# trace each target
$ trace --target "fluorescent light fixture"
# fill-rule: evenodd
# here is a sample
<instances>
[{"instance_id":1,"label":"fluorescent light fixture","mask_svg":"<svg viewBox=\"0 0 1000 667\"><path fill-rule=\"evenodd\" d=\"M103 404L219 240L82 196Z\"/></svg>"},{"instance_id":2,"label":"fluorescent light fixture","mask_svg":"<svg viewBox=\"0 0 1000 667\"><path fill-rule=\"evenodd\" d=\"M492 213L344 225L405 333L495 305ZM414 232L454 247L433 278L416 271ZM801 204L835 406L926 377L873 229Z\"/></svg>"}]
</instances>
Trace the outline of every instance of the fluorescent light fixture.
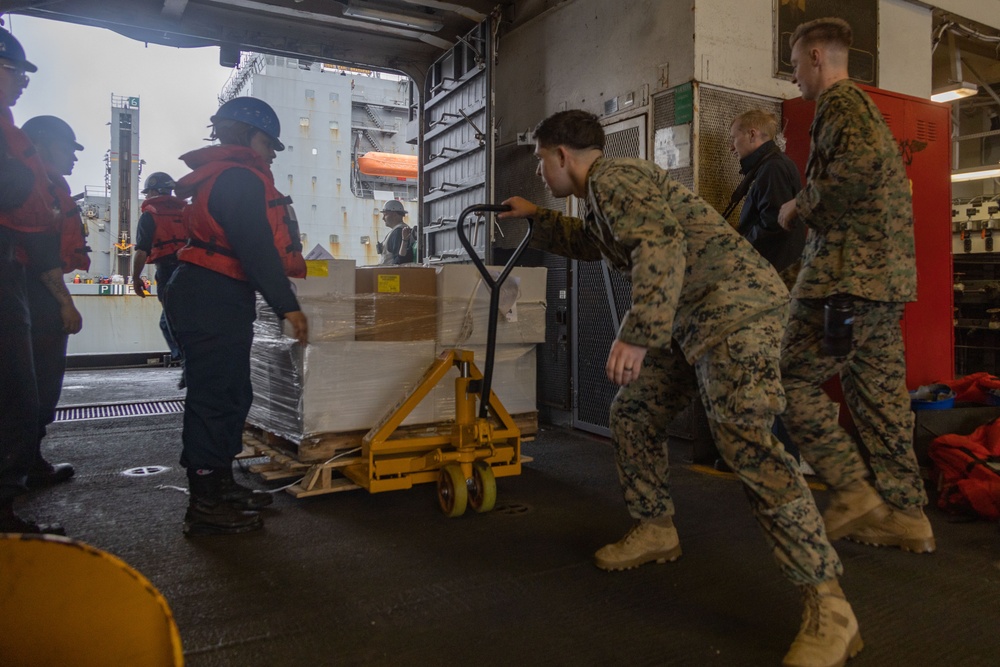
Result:
<instances>
[{"instance_id":1,"label":"fluorescent light fixture","mask_svg":"<svg viewBox=\"0 0 1000 667\"><path fill-rule=\"evenodd\" d=\"M966 97L972 96L978 94L978 87L975 83L962 82L957 83L952 83L947 86L934 90L930 98L933 102L951 102Z\"/></svg>"},{"instance_id":2,"label":"fluorescent light fixture","mask_svg":"<svg viewBox=\"0 0 1000 667\"><path fill-rule=\"evenodd\" d=\"M384 7L360 0L351 0L343 11L343 15L359 19L420 30L428 32L437 32L443 28L443 22L427 16L412 12L388 9Z\"/></svg>"},{"instance_id":3,"label":"fluorescent light fixture","mask_svg":"<svg viewBox=\"0 0 1000 667\"><path fill-rule=\"evenodd\" d=\"M992 166L985 166L961 169L952 172L951 177L951 182L960 182L978 180L984 180L992 178L1000 178L1000 164Z\"/></svg>"}]
</instances>

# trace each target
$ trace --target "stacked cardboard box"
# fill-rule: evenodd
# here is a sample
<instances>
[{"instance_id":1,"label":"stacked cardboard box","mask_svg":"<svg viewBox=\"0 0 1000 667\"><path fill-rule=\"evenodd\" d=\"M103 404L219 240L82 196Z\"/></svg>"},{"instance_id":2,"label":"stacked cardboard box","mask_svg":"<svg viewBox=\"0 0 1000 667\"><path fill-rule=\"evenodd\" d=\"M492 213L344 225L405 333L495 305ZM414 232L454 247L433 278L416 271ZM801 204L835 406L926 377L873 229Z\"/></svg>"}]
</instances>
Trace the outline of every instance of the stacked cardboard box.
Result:
<instances>
[{"instance_id":1,"label":"stacked cardboard box","mask_svg":"<svg viewBox=\"0 0 1000 667\"><path fill-rule=\"evenodd\" d=\"M422 267L354 267L353 261L331 260L318 268L311 262L309 279L295 282L300 303L310 322L310 344L304 349L282 331L275 316L263 302L259 303L252 361L254 403L247 421L266 431L295 442L324 433L341 433L368 429L418 383L440 352L454 346L473 350L477 366L484 371L489 292L473 266L449 265L437 269ZM492 388L511 415L535 412L535 344L544 341L545 269L518 269L508 279L500 317ZM454 420L454 380L458 372L454 368L404 422L404 426Z\"/></svg>"},{"instance_id":2,"label":"stacked cardboard box","mask_svg":"<svg viewBox=\"0 0 1000 667\"><path fill-rule=\"evenodd\" d=\"M436 274L433 268L414 266L389 266L385 267L362 267L356 271L356 340L371 341L388 341L435 340L437 331L436 321L437 313L437 287Z\"/></svg>"}]
</instances>

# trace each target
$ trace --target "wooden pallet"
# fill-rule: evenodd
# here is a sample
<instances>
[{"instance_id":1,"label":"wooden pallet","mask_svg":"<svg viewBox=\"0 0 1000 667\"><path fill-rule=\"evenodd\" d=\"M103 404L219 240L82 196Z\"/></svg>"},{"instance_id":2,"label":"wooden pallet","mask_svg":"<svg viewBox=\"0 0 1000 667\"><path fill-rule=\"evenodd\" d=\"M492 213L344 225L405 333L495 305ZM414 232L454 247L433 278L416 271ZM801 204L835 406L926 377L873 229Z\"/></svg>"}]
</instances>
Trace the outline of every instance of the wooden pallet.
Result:
<instances>
[{"instance_id":1,"label":"wooden pallet","mask_svg":"<svg viewBox=\"0 0 1000 667\"><path fill-rule=\"evenodd\" d=\"M340 475L335 475L338 468L361 461L359 457L350 455L351 450L345 450L343 457L334 461L328 461L316 463L303 463L258 439L254 435L245 432L243 439L244 445L252 448L257 456L266 456L270 460L266 463L250 465L250 472L261 475L267 481L283 480L298 477L298 481L284 489L295 497L304 497L362 488Z\"/></svg>"},{"instance_id":2,"label":"wooden pallet","mask_svg":"<svg viewBox=\"0 0 1000 667\"><path fill-rule=\"evenodd\" d=\"M360 446L369 429L346 432L327 433L308 436L297 442L268 432L258 427L247 424L244 431L262 443L282 452L299 462L305 464L325 461L342 452ZM403 426L395 430L399 437L406 437L451 432L451 421L432 424ZM538 432L538 412L511 415L520 430L522 442L531 441Z\"/></svg>"},{"instance_id":3,"label":"wooden pallet","mask_svg":"<svg viewBox=\"0 0 1000 667\"><path fill-rule=\"evenodd\" d=\"M362 440L368 431L323 434L305 439L299 444L251 425L246 425L243 434L244 448L256 456L268 457L269 462L251 465L249 470L269 482L299 477L298 481L284 489L296 497L305 497L362 488L339 473L340 468L365 462L360 455ZM401 427L395 432L401 436L411 437L441 433L451 434L451 422L435 424ZM532 440L537 431L537 411L512 416L522 433L521 442ZM531 460L522 455L521 463Z\"/></svg>"}]
</instances>

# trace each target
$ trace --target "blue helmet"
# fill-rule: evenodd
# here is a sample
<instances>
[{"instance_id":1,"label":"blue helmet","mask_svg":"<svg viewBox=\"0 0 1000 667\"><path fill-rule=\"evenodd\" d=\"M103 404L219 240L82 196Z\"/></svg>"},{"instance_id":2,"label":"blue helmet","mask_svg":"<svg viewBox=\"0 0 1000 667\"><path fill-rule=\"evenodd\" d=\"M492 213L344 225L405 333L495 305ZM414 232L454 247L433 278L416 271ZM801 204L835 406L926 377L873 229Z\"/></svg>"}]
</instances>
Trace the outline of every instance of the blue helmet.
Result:
<instances>
[{"instance_id":1,"label":"blue helmet","mask_svg":"<svg viewBox=\"0 0 1000 667\"><path fill-rule=\"evenodd\" d=\"M259 130L270 138L275 151L284 151L284 146L279 139L280 131L280 122L272 107L262 100L251 97L236 97L224 103L210 119L213 123L219 120L231 120L241 122Z\"/></svg>"},{"instance_id":2,"label":"blue helmet","mask_svg":"<svg viewBox=\"0 0 1000 667\"><path fill-rule=\"evenodd\" d=\"M77 151L83 150L83 146L77 143L75 135L71 127L64 121L58 117L46 115L33 117L24 123L21 128L31 141L36 144L47 139L61 141L68 143Z\"/></svg>"},{"instance_id":3,"label":"blue helmet","mask_svg":"<svg viewBox=\"0 0 1000 667\"><path fill-rule=\"evenodd\" d=\"M24 50L19 41L11 34L6 30L0 28L0 58L8 60L26 72L37 73L37 67L33 64L26 60Z\"/></svg>"}]
</instances>

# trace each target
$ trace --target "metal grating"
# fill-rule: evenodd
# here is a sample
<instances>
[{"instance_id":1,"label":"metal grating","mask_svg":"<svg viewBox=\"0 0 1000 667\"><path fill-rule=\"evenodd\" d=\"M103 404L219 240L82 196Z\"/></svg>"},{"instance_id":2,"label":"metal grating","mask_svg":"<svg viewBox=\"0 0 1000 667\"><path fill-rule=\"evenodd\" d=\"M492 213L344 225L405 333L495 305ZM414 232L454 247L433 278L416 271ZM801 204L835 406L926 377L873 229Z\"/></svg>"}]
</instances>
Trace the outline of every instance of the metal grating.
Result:
<instances>
[{"instance_id":1,"label":"metal grating","mask_svg":"<svg viewBox=\"0 0 1000 667\"><path fill-rule=\"evenodd\" d=\"M628 277L608 267L604 262L588 262L576 261L575 266L574 298L575 350L574 384L576 401L573 424L579 428L605 435L609 434L609 408L618 388L607 379L605 370L607 355L617 333L618 325L631 303L631 285ZM606 126L605 155L610 158L645 158L645 116Z\"/></svg>"},{"instance_id":2,"label":"metal grating","mask_svg":"<svg viewBox=\"0 0 1000 667\"><path fill-rule=\"evenodd\" d=\"M614 276L627 287L631 287L621 275L609 270L602 262L576 262L575 320L577 324L575 377L576 383L576 394L575 425L583 429L608 435L610 405L618 389L606 376L606 361L609 350L617 334L617 323L621 321L616 311L621 311L623 304L615 303L616 314L612 316L608 277Z\"/></svg>"},{"instance_id":3,"label":"metal grating","mask_svg":"<svg viewBox=\"0 0 1000 667\"><path fill-rule=\"evenodd\" d=\"M147 402L89 406L76 406L56 409L55 422L63 422L162 415L167 414L182 413L184 409L184 400L167 400Z\"/></svg>"},{"instance_id":4,"label":"metal grating","mask_svg":"<svg viewBox=\"0 0 1000 667\"><path fill-rule=\"evenodd\" d=\"M636 157L644 153L641 146L642 136L639 126L633 126L617 131L609 132L606 136L604 154L607 158Z\"/></svg>"}]
</instances>

